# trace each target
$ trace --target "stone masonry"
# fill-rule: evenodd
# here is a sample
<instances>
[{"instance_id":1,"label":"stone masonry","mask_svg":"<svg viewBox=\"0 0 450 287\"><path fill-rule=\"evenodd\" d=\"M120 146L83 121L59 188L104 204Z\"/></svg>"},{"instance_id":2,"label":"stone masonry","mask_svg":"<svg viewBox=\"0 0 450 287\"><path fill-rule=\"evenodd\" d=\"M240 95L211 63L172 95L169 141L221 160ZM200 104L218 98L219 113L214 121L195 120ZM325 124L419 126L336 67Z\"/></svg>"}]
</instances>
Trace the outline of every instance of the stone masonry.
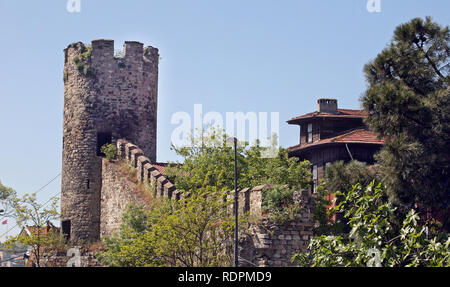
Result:
<instances>
[{"instance_id":1,"label":"stone masonry","mask_svg":"<svg viewBox=\"0 0 450 287\"><path fill-rule=\"evenodd\" d=\"M63 161L62 168L61 225L64 233L74 242L84 242L95 241L100 238L100 209L102 174L102 159L99 155L100 146L123 137L138 144L151 161L156 161L156 135L157 113L158 69L159 54L158 49L151 47L144 48L143 44L138 42L125 42L123 57L114 57L114 40L93 40L91 47L86 47L82 42L72 44L65 50L64 83Z\"/></svg>"},{"instance_id":2,"label":"stone masonry","mask_svg":"<svg viewBox=\"0 0 450 287\"><path fill-rule=\"evenodd\" d=\"M294 195L294 200L300 203L301 209L295 220L283 224L274 222L267 217L262 216L260 222L249 225L249 229L241 236L240 243L240 256L246 260L241 262L241 266L278 267L283 267L296 266L291 261L292 256L300 252L307 252L307 245L309 241L313 236L314 221L313 214L313 201L308 190L297 191ZM256 206L260 208L262 202L251 202L250 206ZM253 192L260 193L263 188L267 188L267 186L256 188ZM251 209L249 214L252 215Z\"/></svg>"},{"instance_id":3,"label":"stone masonry","mask_svg":"<svg viewBox=\"0 0 450 287\"><path fill-rule=\"evenodd\" d=\"M130 181L127 175L120 170L117 163L112 163L105 159L103 160L102 169L101 211L100 235L101 239L111 235L119 230L123 214L130 203L140 204L146 206L148 199L148 195L142 193L142 188L153 186L153 195L157 197L162 196L178 200L182 197L173 184L151 164L149 159L143 155L143 151L134 144L122 139L117 141L118 153L118 160L127 162L126 163L136 170L136 181Z\"/></svg>"},{"instance_id":4,"label":"stone masonry","mask_svg":"<svg viewBox=\"0 0 450 287\"><path fill-rule=\"evenodd\" d=\"M262 205L262 195L265 189L270 188L270 185L264 185L252 188L246 188L239 191L239 214L247 213L250 218L258 219L250 224L247 229L240 232L240 255L243 259L240 264L244 266L278 267L285 266L293 266L291 259L297 252L307 252L307 244L313 235L314 222L313 215L313 200L308 190L294 192L294 201L300 203L301 209L295 220L284 224L273 222L267 215L263 214ZM118 153L118 160L127 162L131 168L135 168L136 181L132 182L118 170L117 164L111 163L104 159L103 166L101 201L101 237L109 236L118 231L121 223L122 215L129 203L146 205L145 198L139 191L138 185L148 186L153 184L154 195L158 197L165 197L177 200L183 199L184 195L162 174L153 166L138 146L122 139L117 141ZM229 194L229 201L235 196L232 190ZM229 212L233 213L233 206L229 206Z\"/></svg>"}]
</instances>

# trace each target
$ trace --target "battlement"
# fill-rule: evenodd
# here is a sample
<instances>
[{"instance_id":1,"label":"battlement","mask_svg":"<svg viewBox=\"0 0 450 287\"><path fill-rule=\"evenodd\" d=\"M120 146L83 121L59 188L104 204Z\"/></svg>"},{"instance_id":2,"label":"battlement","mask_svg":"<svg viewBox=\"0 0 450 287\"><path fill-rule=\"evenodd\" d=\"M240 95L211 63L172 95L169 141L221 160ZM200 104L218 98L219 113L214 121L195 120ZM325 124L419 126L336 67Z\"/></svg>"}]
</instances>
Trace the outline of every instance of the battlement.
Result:
<instances>
[{"instance_id":1,"label":"battlement","mask_svg":"<svg viewBox=\"0 0 450 287\"><path fill-rule=\"evenodd\" d=\"M163 174L152 164L150 159L144 155L144 153L138 146L123 139L117 140L118 158L125 160L137 171L137 178L140 183L147 184L155 186L155 197L161 197L172 198L178 200L182 199L182 193L176 189L174 184L169 180L167 176Z\"/></svg>"},{"instance_id":2,"label":"battlement","mask_svg":"<svg viewBox=\"0 0 450 287\"><path fill-rule=\"evenodd\" d=\"M134 60L136 61L141 60L147 62L155 62L155 60L159 60L159 49L149 46L144 48L144 44L137 41L125 41L122 52L123 57L115 58L115 44L114 40L106 39L96 39L91 42L92 51L90 56L93 63L97 62L112 61L115 59L117 64L121 63L120 59L125 61ZM77 53L80 54L84 51L86 51L88 46L81 42L71 43L65 50L66 59L66 63L69 56ZM76 52L74 53L68 53L70 52Z\"/></svg>"},{"instance_id":3,"label":"battlement","mask_svg":"<svg viewBox=\"0 0 450 287\"><path fill-rule=\"evenodd\" d=\"M114 56L114 41L112 40L103 39L99 39L97 40L93 40L92 43L92 58L97 58L112 59Z\"/></svg>"},{"instance_id":4,"label":"battlement","mask_svg":"<svg viewBox=\"0 0 450 287\"><path fill-rule=\"evenodd\" d=\"M183 198L182 192L176 189L175 185L151 163L150 159L145 156L143 151L138 146L123 139L117 140L118 158L125 160L136 170L138 181L145 184L154 184L156 189L156 197L165 197L171 199L179 200ZM267 184L251 188L245 188L239 191L238 200L238 205L239 214L243 214L247 213L251 216L259 217L263 215L262 203L264 190L272 188L272 185ZM307 213L312 213L311 198L309 190L302 190L296 192L294 196L296 201L300 203ZM228 193L227 201L234 202L234 189ZM233 214L234 204L229 204L229 212Z\"/></svg>"},{"instance_id":5,"label":"battlement","mask_svg":"<svg viewBox=\"0 0 450 287\"><path fill-rule=\"evenodd\" d=\"M142 43L138 42L131 41L127 41L124 45L124 56L125 58L142 57L144 54L144 46Z\"/></svg>"}]
</instances>

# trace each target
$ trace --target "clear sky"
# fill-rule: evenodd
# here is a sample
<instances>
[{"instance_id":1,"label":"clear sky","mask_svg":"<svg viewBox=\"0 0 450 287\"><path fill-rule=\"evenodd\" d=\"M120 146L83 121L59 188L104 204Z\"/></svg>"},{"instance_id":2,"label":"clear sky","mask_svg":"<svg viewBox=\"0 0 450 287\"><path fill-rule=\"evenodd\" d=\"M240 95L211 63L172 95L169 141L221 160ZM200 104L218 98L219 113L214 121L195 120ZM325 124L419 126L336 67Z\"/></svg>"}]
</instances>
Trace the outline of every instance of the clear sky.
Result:
<instances>
[{"instance_id":1,"label":"clear sky","mask_svg":"<svg viewBox=\"0 0 450 287\"><path fill-rule=\"evenodd\" d=\"M341 108L356 109L360 107L359 99L366 86L362 71L364 65L386 46L396 26L413 18L429 16L442 25L450 25L450 0L381 0L381 13L369 13L366 8L367 0L178 0L94 0L81 0L81 13L69 13L66 8L67 0L0 0L0 182L17 190L19 194L32 193L52 179L61 171L62 143L63 81L64 48L73 42L90 43L92 39L106 38L115 40L115 49L121 49L125 40L134 40L159 48L161 56L159 82L158 133L157 161L176 160L175 154L169 149L171 134L176 127L169 122L174 112L183 111L193 114L194 104L202 104L204 112L217 111L225 116L225 112L280 112L280 146L288 147L298 143L298 127L286 125L285 121L292 117L316 110L316 99L323 97L337 98ZM60 191L60 178L38 193L40 199L43 203ZM15 225L11 221L8 226L0 226L0 235Z\"/></svg>"}]
</instances>

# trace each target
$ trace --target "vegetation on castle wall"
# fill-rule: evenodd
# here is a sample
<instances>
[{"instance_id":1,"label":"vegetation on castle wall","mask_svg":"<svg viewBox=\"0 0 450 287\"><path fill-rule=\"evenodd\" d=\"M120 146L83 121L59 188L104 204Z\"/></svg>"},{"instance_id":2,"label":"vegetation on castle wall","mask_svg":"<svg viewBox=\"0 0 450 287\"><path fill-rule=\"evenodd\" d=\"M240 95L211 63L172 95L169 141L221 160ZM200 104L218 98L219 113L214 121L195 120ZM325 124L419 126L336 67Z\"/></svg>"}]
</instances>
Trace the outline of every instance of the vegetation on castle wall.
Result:
<instances>
[{"instance_id":1,"label":"vegetation on castle wall","mask_svg":"<svg viewBox=\"0 0 450 287\"><path fill-rule=\"evenodd\" d=\"M80 56L75 56L73 59L75 66L79 73L85 76L90 77L88 76L93 76L90 64L90 60L92 51L92 46L90 45L86 47L83 46L81 52Z\"/></svg>"},{"instance_id":2,"label":"vegetation on castle wall","mask_svg":"<svg viewBox=\"0 0 450 287\"><path fill-rule=\"evenodd\" d=\"M118 163L118 167L121 172L126 176L128 180L136 184L138 184L137 172L136 168L132 167L126 160L120 160Z\"/></svg>"},{"instance_id":3,"label":"vegetation on castle wall","mask_svg":"<svg viewBox=\"0 0 450 287\"><path fill-rule=\"evenodd\" d=\"M262 209L263 213L267 213L274 222L282 223L286 223L289 221L294 221L299 213L301 208L300 203L295 202L293 197L294 193L294 189L289 188L285 186L277 186L272 186L274 187L264 189L262 192Z\"/></svg>"},{"instance_id":4,"label":"vegetation on castle wall","mask_svg":"<svg viewBox=\"0 0 450 287\"><path fill-rule=\"evenodd\" d=\"M118 150L116 145L114 144L106 144L101 147L101 151L104 155L105 154L107 160L112 161L116 159L117 157Z\"/></svg>"}]
</instances>

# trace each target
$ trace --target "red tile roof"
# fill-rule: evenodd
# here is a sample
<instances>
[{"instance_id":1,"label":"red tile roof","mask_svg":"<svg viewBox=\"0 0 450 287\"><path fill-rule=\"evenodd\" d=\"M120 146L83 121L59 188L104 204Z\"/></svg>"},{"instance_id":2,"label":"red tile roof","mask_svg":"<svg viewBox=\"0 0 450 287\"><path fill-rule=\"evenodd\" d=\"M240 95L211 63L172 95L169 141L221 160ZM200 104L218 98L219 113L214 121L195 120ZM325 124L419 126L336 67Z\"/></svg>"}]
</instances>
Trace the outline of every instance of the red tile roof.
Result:
<instances>
[{"instance_id":1,"label":"red tile roof","mask_svg":"<svg viewBox=\"0 0 450 287\"><path fill-rule=\"evenodd\" d=\"M57 230L57 228L52 226L47 226L38 228L37 226L27 226L22 230L23 233L24 229L26 229L31 233L35 234L36 236L38 233L38 232L43 235L47 234L51 230Z\"/></svg>"},{"instance_id":2,"label":"red tile roof","mask_svg":"<svg viewBox=\"0 0 450 287\"><path fill-rule=\"evenodd\" d=\"M367 117L368 113L366 111L362 110L340 109L338 109L338 113L334 113L314 112L299 116L293 118L287 121L290 124L294 124L299 120L307 119L312 118L318 117L319 118L363 118Z\"/></svg>"},{"instance_id":3,"label":"red tile roof","mask_svg":"<svg viewBox=\"0 0 450 287\"><path fill-rule=\"evenodd\" d=\"M169 165L166 163L151 163L161 174L166 175L167 175L166 172L166 167Z\"/></svg>"},{"instance_id":4,"label":"red tile roof","mask_svg":"<svg viewBox=\"0 0 450 287\"><path fill-rule=\"evenodd\" d=\"M310 143L300 144L289 148L289 151L296 151L306 149L311 147L325 144L338 143L353 143L372 144L376 144L381 145L384 143L383 139L379 138L378 134L370 131L366 129L360 129L355 129L333 137L325 139Z\"/></svg>"}]
</instances>

